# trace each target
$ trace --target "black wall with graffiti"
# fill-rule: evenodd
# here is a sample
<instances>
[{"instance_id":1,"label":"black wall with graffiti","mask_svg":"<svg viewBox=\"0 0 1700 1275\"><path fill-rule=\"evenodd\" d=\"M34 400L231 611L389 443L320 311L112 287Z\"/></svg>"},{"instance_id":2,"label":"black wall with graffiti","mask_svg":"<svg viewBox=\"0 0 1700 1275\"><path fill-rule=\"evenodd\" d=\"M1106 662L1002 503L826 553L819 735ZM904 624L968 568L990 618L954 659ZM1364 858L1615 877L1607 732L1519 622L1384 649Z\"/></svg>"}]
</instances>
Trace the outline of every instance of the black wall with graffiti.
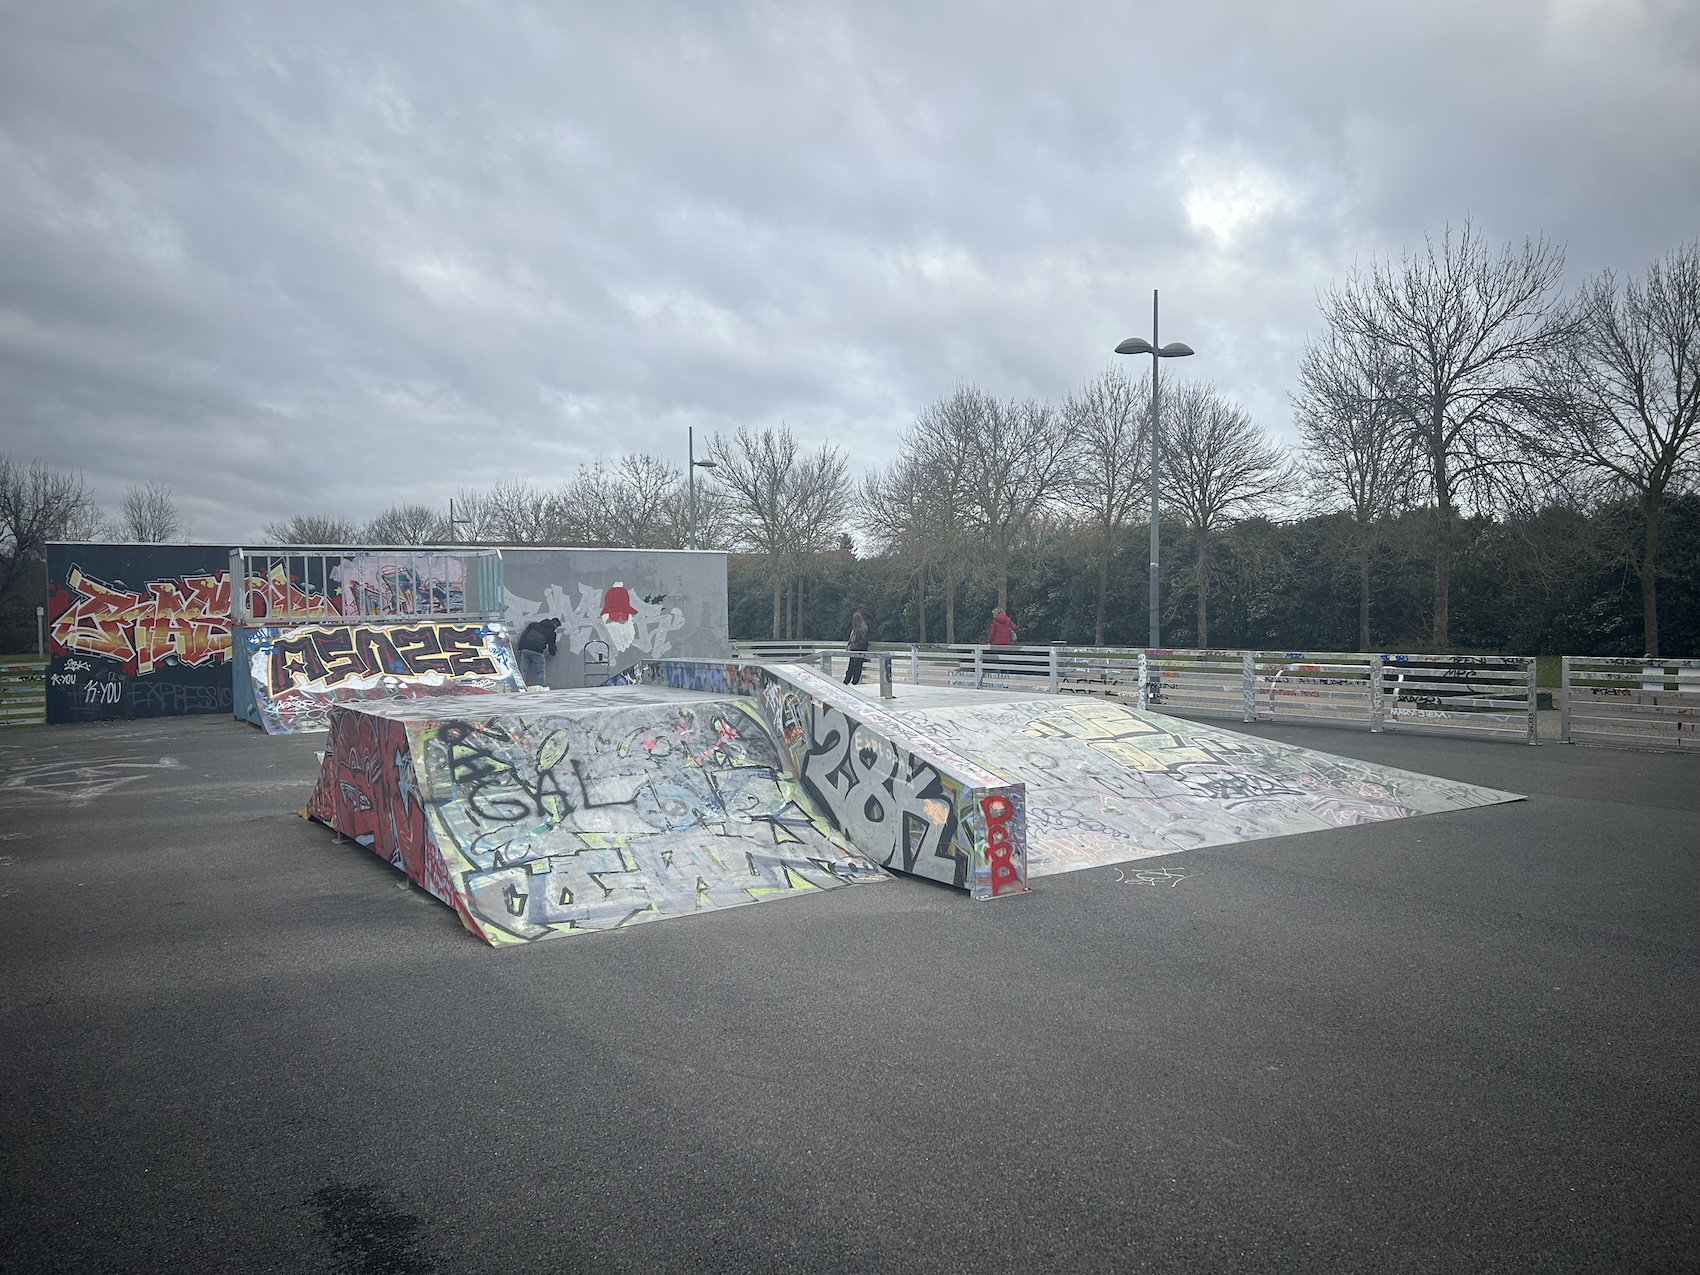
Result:
<instances>
[{"instance_id":1,"label":"black wall with graffiti","mask_svg":"<svg viewBox=\"0 0 1700 1275\"><path fill-rule=\"evenodd\" d=\"M231 712L232 683L228 569L231 546L66 543L47 546L49 658L46 717L49 723Z\"/></svg>"}]
</instances>

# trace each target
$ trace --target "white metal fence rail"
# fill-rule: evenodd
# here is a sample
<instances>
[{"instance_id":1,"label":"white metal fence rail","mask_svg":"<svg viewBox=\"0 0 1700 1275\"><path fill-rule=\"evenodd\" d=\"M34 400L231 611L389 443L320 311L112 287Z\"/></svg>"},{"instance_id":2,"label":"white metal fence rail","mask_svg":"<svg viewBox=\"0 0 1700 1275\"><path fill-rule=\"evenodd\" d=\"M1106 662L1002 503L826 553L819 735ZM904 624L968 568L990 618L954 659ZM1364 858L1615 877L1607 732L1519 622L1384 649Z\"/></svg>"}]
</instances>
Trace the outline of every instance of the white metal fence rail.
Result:
<instances>
[{"instance_id":1,"label":"white metal fence rail","mask_svg":"<svg viewBox=\"0 0 1700 1275\"><path fill-rule=\"evenodd\" d=\"M42 725L45 720L45 698L47 665L43 662L0 663L0 726L23 725Z\"/></svg>"},{"instance_id":2,"label":"white metal fence rail","mask_svg":"<svg viewBox=\"0 0 1700 1275\"><path fill-rule=\"evenodd\" d=\"M1538 742L1535 657L1187 650L1144 651L1134 648L944 646L927 648L878 644L869 652L870 667L889 654L896 682L1039 693L1080 693L1125 700L1139 707L1252 721L1287 720L1366 726L1372 731L1397 730L1461 734ZM843 669L846 652L812 643L735 642L739 656L757 660L814 660L830 673Z\"/></svg>"},{"instance_id":3,"label":"white metal fence rail","mask_svg":"<svg viewBox=\"0 0 1700 1275\"><path fill-rule=\"evenodd\" d=\"M1560 736L1564 742L1611 744L1668 749L1700 749L1700 659L1613 658L1565 656L1561 667L1562 697Z\"/></svg>"}]
</instances>

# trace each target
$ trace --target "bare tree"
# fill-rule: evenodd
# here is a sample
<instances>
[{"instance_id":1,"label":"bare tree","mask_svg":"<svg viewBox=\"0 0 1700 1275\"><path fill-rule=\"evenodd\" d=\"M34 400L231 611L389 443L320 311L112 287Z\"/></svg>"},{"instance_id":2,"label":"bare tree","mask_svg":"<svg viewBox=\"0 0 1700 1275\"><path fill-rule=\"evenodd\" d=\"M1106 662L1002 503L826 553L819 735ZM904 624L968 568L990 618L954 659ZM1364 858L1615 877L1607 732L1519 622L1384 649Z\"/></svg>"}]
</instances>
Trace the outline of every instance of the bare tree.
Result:
<instances>
[{"instance_id":1,"label":"bare tree","mask_svg":"<svg viewBox=\"0 0 1700 1275\"><path fill-rule=\"evenodd\" d=\"M920 643L927 643L926 593L933 578L947 581L947 641L954 641L954 594L960 560L957 523L950 494L917 456L905 454L885 469L866 474L859 488L858 520L876 551L887 558L915 592Z\"/></svg>"},{"instance_id":2,"label":"bare tree","mask_svg":"<svg viewBox=\"0 0 1700 1275\"><path fill-rule=\"evenodd\" d=\"M100 511L87 491L80 474L52 469L38 460L23 464L0 452L0 606L9 600L28 571L39 570L48 541L86 538L97 533L101 520Z\"/></svg>"},{"instance_id":3,"label":"bare tree","mask_svg":"<svg viewBox=\"0 0 1700 1275\"><path fill-rule=\"evenodd\" d=\"M144 485L130 485L126 489L120 505L117 531L121 538L141 542L163 542L181 534L183 530L182 520L170 487L161 483L151 482Z\"/></svg>"},{"instance_id":4,"label":"bare tree","mask_svg":"<svg viewBox=\"0 0 1700 1275\"><path fill-rule=\"evenodd\" d=\"M355 544L360 538L360 528L351 520L333 515L319 514L296 514L285 520L267 523L262 532L271 543L283 545L341 546Z\"/></svg>"},{"instance_id":5,"label":"bare tree","mask_svg":"<svg viewBox=\"0 0 1700 1275\"><path fill-rule=\"evenodd\" d=\"M563 528L559 501L551 494L522 479L508 479L495 483L485 495L486 504L483 513L489 539L513 545L539 545L563 542L568 539Z\"/></svg>"},{"instance_id":6,"label":"bare tree","mask_svg":"<svg viewBox=\"0 0 1700 1275\"><path fill-rule=\"evenodd\" d=\"M628 453L614 466L611 474L613 495L609 510L608 543L625 546L648 548L683 548L688 537L688 524L684 536L675 540L672 516L684 487L683 468L663 459L644 453Z\"/></svg>"},{"instance_id":7,"label":"bare tree","mask_svg":"<svg viewBox=\"0 0 1700 1275\"><path fill-rule=\"evenodd\" d=\"M828 550L837 541L849 508L850 487L843 453L829 444L805 456L791 431L783 425L776 429L741 428L730 440L718 434L709 442L709 454L717 463L713 479L727 492L734 543L766 557L773 591L773 636L778 639L783 633L782 605L786 586L808 555ZM801 627L800 607L793 612L793 633Z\"/></svg>"},{"instance_id":8,"label":"bare tree","mask_svg":"<svg viewBox=\"0 0 1700 1275\"><path fill-rule=\"evenodd\" d=\"M407 503L394 505L386 509L369 523L362 534L362 538L370 544L406 546L439 545L449 540L447 518L442 512L424 504Z\"/></svg>"},{"instance_id":9,"label":"bare tree","mask_svg":"<svg viewBox=\"0 0 1700 1275\"><path fill-rule=\"evenodd\" d=\"M1546 369L1542 428L1527 436L1533 451L1562 469L1580 469L1613 490L1634 492L1642 514L1642 542L1634 560L1641 587L1644 652L1659 655L1658 584L1661 535L1666 498L1692 488L1700 474L1700 241L1679 247L1649 267L1644 284L1632 279L1621 286L1609 271L1584 286L1574 306L1575 337Z\"/></svg>"},{"instance_id":10,"label":"bare tree","mask_svg":"<svg viewBox=\"0 0 1700 1275\"><path fill-rule=\"evenodd\" d=\"M1184 525L1196 542L1196 644L1208 647L1209 548L1211 537L1232 520L1265 511L1293 486L1295 474L1291 459L1254 424L1244 409L1224 398L1210 385L1190 381L1169 392L1163 402L1161 447L1166 481L1163 494L1168 514Z\"/></svg>"},{"instance_id":11,"label":"bare tree","mask_svg":"<svg viewBox=\"0 0 1700 1275\"><path fill-rule=\"evenodd\" d=\"M996 410L996 403L976 389L960 386L949 396L924 408L900 442L898 486L885 492L885 513L908 518L906 526L891 526L926 564L921 583L923 605L927 576L936 574L943 592L946 644L955 644L955 605L961 584L984 565L974 551L967 513L966 469L969 455L959 443L961 437L977 430L979 417ZM884 529L876 529L876 540L887 533Z\"/></svg>"},{"instance_id":12,"label":"bare tree","mask_svg":"<svg viewBox=\"0 0 1700 1275\"><path fill-rule=\"evenodd\" d=\"M912 433L914 451L930 469L949 476L967 526L980 536L989 552L991 574L998 587L998 605L1007 609L1009 563L1012 550L1033 519L1059 500L1069 482L1072 440L1067 420L1048 406L1033 400L1000 403L975 387L959 386L952 394L921 412Z\"/></svg>"},{"instance_id":13,"label":"bare tree","mask_svg":"<svg viewBox=\"0 0 1700 1275\"><path fill-rule=\"evenodd\" d=\"M1387 519L1407 508L1415 489L1419 462L1415 442L1400 410L1405 397L1396 365L1390 362L1381 348L1335 330L1307 346L1300 361L1300 390L1293 400L1296 421L1306 444L1301 466L1313 499L1320 508L1343 510L1351 519L1353 548L1359 580L1359 650L1370 650L1371 562Z\"/></svg>"},{"instance_id":14,"label":"bare tree","mask_svg":"<svg viewBox=\"0 0 1700 1275\"><path fill-rule=\"evenodd\" d=\"M1147 507L1150 386L1147 375L1134 382L1120 365L1112 365L1066 402L1063 412L1078 451L1076 474L1070 489L1070 500L1087 518L1098 554L1098 591L1094 645L1104 645L1109 563L1120 535Z\"/></svg>"},{"instance_id":15,"label":"bare tree","mask_svg":"<svg viewBox=\"0 0 1700 1275\"><path fill-rule=\"evenodd\" d=\"M1354 273L1343 289L1331 291L1321 303L1328 326L1352 339L1378 348L1399 368L1403 390L1401 411L1425 461L1426 495L1434 504L1434 646L1441 650L1449 646L1449 595L1454 517L1460 495L1473 494L1479 504L1486 499L1497 471L1519 459L1509 442L1514 422L1533 405L1532 370L1568 339L1556 292L1563 269L1563 250L1540 238L1491 253L1467 219L1456 237L1448 226L1439 245L1427 239L1425 253L1373 264L1367 275Z\"/></svg>"}]
</instances>

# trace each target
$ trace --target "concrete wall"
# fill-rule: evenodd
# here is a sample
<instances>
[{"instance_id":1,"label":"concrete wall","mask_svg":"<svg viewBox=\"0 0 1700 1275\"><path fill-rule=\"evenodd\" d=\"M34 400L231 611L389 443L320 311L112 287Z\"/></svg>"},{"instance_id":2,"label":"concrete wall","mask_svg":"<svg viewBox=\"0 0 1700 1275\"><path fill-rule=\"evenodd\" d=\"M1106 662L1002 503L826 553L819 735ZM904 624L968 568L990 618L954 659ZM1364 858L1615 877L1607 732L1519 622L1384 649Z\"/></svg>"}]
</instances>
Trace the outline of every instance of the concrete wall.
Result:
<instances>
[{"instance_id":1,"label":"concrete wall","mask_svg":"<svg viewBox=\"0 0 1700 1275\"><path fill-rule=\"evenodd\" d=\"M549 687L564 689L597 684L646 660L681 658L729 659L726 556L723 552L620 549L503 549L507 623L516 645L529 621L550 616L563 620L556 656L549 660Z\"/></svg>"}]
</instances>

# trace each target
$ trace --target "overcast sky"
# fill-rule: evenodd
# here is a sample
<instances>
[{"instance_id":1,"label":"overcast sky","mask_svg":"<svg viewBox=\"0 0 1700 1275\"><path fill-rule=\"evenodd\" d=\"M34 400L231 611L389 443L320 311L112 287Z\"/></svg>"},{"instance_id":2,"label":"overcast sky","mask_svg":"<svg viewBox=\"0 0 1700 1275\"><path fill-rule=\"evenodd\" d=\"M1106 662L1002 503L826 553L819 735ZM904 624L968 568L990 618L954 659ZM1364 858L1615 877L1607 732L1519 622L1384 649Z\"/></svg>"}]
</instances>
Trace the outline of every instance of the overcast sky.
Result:
<instances>
[{"instance_id":1,"label":"overcast sky","mask_svg":"<svg viewBox=\"0 0 1700 1275\"><path fill-rule=\"evenodd\" d=\"M1059 399L1105 366L1118 339L1149 334L1151 289L1163 290L1163 337L1198 349L1177 374L1212 380L1285 440L1297 353L1316 327L1316 296L1358 263L1414 245L1469 215L1493 241L1543 234L1567 245L1571 283L1604 268L1634 272L1700 230L1700 5L1690 0L1328 0L1161 3L560 3L298 0L270 4L0 0L0 449L81 470L109 509L132 481L172 485L198 539L254 539L265 520L311 510L364 518L404 499L443 505L456 488L519 475L553 485L586 459L640 449L683 459L687 433L787 423L807 441L847 445L860 465L885 461L919 407L966 381L1000 395Z\"/></svg>"}]
</instances>

